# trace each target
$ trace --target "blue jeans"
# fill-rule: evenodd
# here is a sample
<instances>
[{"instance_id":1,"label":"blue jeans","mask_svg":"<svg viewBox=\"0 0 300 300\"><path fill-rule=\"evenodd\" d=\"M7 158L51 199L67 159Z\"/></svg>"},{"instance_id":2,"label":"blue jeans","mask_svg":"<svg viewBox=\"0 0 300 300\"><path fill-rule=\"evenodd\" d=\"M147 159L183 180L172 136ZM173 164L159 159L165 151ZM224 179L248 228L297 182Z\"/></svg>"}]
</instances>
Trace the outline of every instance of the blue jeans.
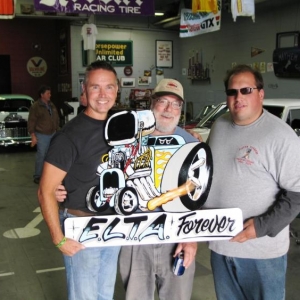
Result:
<instances>
[{"instance_id":1,"label":"blue jeans","mask_svg":"<svg viewBox=\"0 0 300 300\"><path fill-rule=\"evenodd\" d=\"M272 259L253 259L237 258L220 255L213 251L211 251L211 264L213 272L215 288L217 297L218 300L281 300L285 299L285 280L287 264L287 255Z\"/></svg>"},{"instance_id":2,"label":"blue jeans","mask_svg":"<svg viewBox=\"0 0 300 300\"><path fill-rule=\"evenodd\" d=\"M36 155L35 168L34 179L39 179L41 176L43 168L44 160L46 155L52 138L55 133L51 134L52 135L47 135L35 132L35 134L37 138L37 150Z\"/></svg>"},{"instance_id":3,"label":"blue jeans","mask_svg":"<svg viewBox=\"0 0 300 300\"><path fill-rule=\"evenodd\" d=\"M113 247L90 247L80 251L76 254L72 256L64 255L64 260L67 278L68 294L68 300L113 300L114 288L116 279L118 255L120 250L120 246L115 246ZM76 216L60 211L60 217L61 225L63 225L64 219L68 217L74 217Z\"/></svg>"}]
</instances>

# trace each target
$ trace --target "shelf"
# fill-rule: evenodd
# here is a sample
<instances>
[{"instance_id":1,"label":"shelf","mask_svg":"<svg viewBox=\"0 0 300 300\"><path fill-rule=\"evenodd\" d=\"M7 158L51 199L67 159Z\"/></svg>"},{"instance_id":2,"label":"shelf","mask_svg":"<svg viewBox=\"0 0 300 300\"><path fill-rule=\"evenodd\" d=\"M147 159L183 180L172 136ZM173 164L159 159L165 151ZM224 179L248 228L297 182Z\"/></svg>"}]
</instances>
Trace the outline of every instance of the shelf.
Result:
<instances>
[{"instance_id":1,"label":"shelf","mask_svg":"<svg viewBox=\"0 0 300 300\"><path fill-rule=\"evenodd\" d=\"M209 82L210 85L211 81L210 77L207 78L189 78L192 82L193 84L194 81L197 82L195 81L200 82Z\"/></svg>"}]
</instances>

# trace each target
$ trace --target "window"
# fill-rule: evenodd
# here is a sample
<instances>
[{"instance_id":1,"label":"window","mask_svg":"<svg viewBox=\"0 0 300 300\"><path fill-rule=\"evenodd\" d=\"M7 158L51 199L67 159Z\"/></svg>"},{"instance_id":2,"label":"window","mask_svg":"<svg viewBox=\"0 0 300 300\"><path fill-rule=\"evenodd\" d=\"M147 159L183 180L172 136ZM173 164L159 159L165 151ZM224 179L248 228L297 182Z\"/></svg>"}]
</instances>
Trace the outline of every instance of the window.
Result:
<instances>
[{"instance_id":1,"label":"window","mask_svg":"<svg viewBox=\"0 0 300 300\"><path fill-rule=\"evenodd\" d=\"M0 111L13 112L18 112L16 111L24 112L28 112L30 108L31 104L31 101L26 100L22 99L10 99L8 100L0 101Z\"/></svg>"}]
</instances>

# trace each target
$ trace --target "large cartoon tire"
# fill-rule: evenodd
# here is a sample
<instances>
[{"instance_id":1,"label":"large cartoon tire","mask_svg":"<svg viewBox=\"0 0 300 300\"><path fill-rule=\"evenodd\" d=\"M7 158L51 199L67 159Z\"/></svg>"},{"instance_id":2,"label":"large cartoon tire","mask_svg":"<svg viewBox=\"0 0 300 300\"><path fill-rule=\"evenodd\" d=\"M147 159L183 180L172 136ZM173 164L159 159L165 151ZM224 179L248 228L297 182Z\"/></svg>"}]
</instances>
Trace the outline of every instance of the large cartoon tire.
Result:
<instances>
[{"instance_id":1,"label":"large cartoon tire","mask_svg":"<svg viewBox=\"0 0 300 300\"><path fill-rule=\"evenodd\" d=\"M114 207L116 212L121 215L130 215L136 211L138 207L138 196L136 190L132 187L125 187L121 189L116 193Z\"/></svg>"},{"instance_id":2,"label":"large cartoon tire","mask_svg":"<svg viewBox=\"0 0 300 300\"><path fill-rule=\"evenodd\" d=\"M100 200L100 190L99 186L95 186L91 187L87 194L86 199L86 201L88 209L94 212L100 212L105 211L109 206L109 204L106 200L105 202Z\"/></svg>"},{"instance_id":3,"label":"large cartoon tire","mask_svg":"<svg viewBox=\"0 0 300 300\"><path fill-rule=\"evenodd\" d=\"M188 143L180 148L170 159L167 164L162 178L161 191L164 192L175 189L190 180L194 183L195 189L191 191L187 191L187 195L182 195L167 203L162 206L165 211L170 211L174 212L179 211L191 211L199 209L204 205L208 196L212 182L213 170L213 163L211 150L207 144L203 143Z\"/></svg>"}]
</instances>

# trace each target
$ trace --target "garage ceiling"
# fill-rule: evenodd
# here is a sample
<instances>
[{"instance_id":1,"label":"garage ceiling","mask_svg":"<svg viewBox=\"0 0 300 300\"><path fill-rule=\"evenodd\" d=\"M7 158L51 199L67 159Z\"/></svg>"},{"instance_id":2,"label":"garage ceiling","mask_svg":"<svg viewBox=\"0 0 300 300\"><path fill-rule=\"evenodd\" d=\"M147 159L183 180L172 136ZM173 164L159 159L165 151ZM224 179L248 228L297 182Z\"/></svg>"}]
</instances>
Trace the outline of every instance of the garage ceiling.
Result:
<instances>
[{"instance_id":1,"label":"garage ceiling","mask_svg":"<svg viewBox=\"0 0 300 300\"><path fill-rule=\"evenodd\" d=\"M135 17L129 17L115 18L111 16L97 15L96 20L96 24L113 26L117 27L126 25L131 26L134 24L140 25L142 21L147 28L155 28L171 30L179 30L181 8L191 8L192 0L155 0L155 11L163 12L165 16L157 17L150 17L146 18L144 17L139 20ZM17 0L16 17L18 18L23 17L32 18L36 18L34 17L69 19L76 23L85 22L90 16L85 14L80 14L76 16L72 16L64 14L57 14L57 16L44 16L42 12L34 12L34 0ZM260 10L270 10L276 6L285 5L298 2L300 0L255 0L256 8L256 12ZM32 7L33 11L30 13L21 13L21 7ZM230 7L231 0L221 0L223 9L226 7Z\"/></svg>"},{"instance_id":2,"label":"garage ceiling","mask_svg":"<svg viewBox=\"0 0 300 300\"><path fill-rule=\"evenodd\" d=\"M157 18L155 20L154 25L164 28L179 30L180 18L180 14L181 8L191 8L192 0L155 0L155 7L156 11L162 11L165 13L163 17ZM256 12L262 10L271 10L278 6L285 5L298 2L300 0L255 0L255 8ZM231 5L231 0L222 0L222 9L228 10Z\"/></svg>"}]
</instances>

